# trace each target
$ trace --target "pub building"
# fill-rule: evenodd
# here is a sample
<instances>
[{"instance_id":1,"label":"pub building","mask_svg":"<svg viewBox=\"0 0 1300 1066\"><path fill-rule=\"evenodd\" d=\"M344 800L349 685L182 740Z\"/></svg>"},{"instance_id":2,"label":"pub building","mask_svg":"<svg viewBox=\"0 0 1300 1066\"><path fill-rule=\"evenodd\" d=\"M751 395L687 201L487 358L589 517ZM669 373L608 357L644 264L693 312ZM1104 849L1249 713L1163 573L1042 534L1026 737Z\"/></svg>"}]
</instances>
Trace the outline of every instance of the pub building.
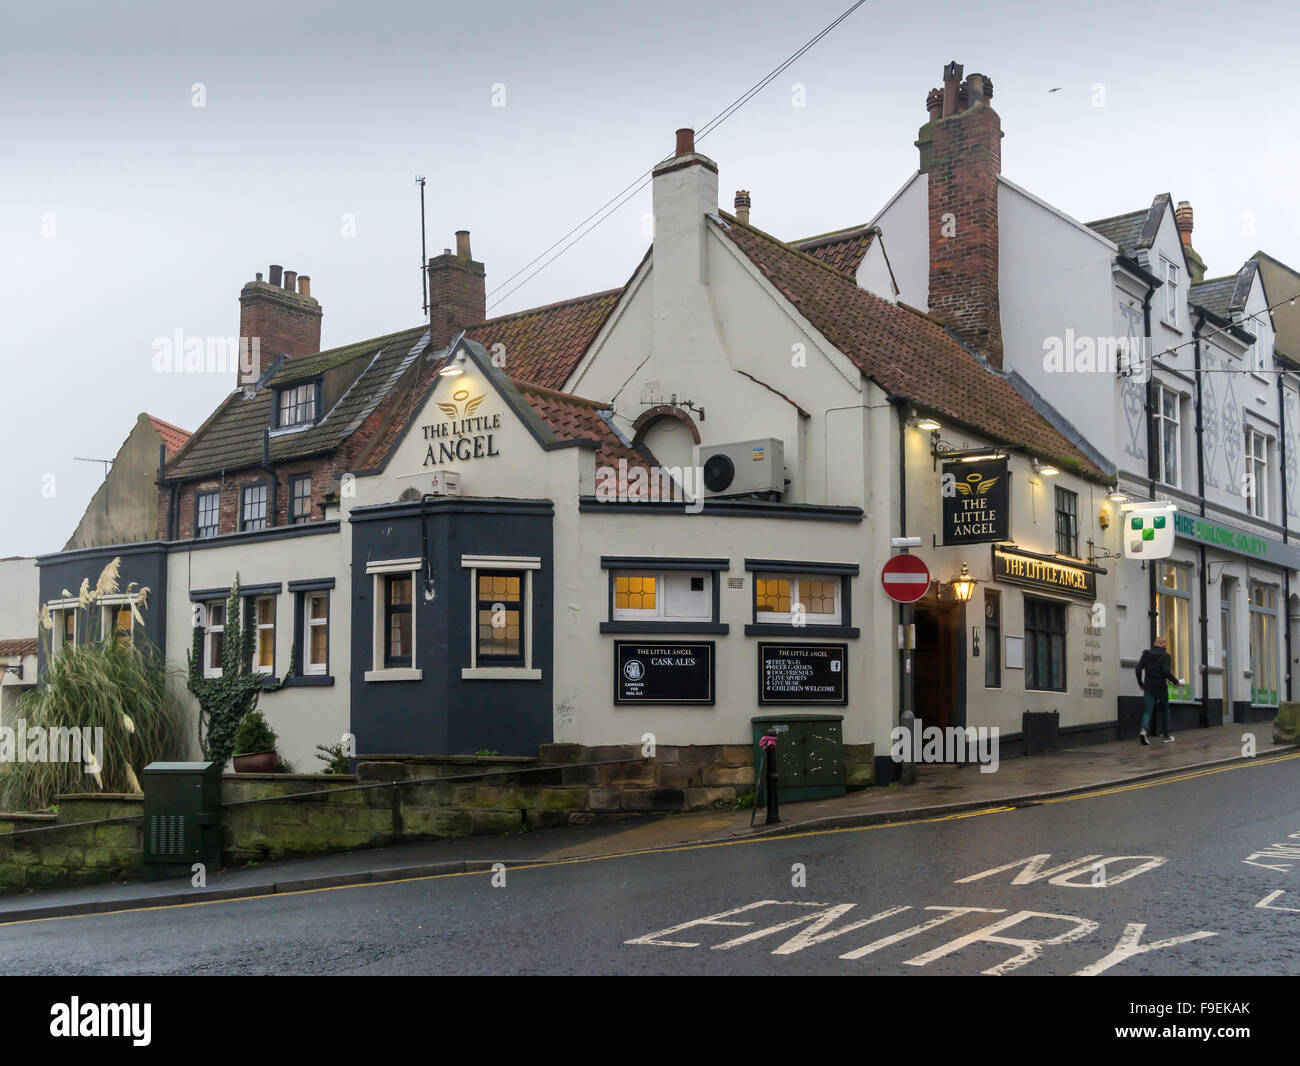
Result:
<instances>
[{"instance_id":1,"label":"pub building","mask_svg":"<svg viewBox=\"0 0 1300 1066\"><path fill-rule=\"evenodd\" d=\"M718 209L717 166L679 130L676 153L653 171L654 243L622 288L488 320L482 263L472 259L468 232L429 265L431 320L405 331L320 353L320 304L277 266L241 291L241 336L258 338L258 356L202 427L158 469L158 535L150 541L61 552L39 559L41 596L59 633L68 590L120 556L122 581L150 586L143 630L182 674L192 647L206 676L219 674L227 597L237 574L246 622L255 627L253 668L290 681L260 699L286 759L312 770L315 747L353 733L358 754L534 754L543 742L623 746L749 744L752 717L775 711L843 715L843 744L869 754L877 784L896 776L888 751L910 674L917 714L926 724L999 728L1003 756L1023 750L1027 715L1057 714L1064 743L1115 736L1117 683L1116 568L1099 560L1121 548L1113 472L1034 395L998 369L941 309L927 314L863 290L852 273L872 244L859 234L792 245L751 225L747 195L732 215ZM895 538L911 536L934 578L910 611L914 638L878 578Z\"/></svg>"}]
</instances>

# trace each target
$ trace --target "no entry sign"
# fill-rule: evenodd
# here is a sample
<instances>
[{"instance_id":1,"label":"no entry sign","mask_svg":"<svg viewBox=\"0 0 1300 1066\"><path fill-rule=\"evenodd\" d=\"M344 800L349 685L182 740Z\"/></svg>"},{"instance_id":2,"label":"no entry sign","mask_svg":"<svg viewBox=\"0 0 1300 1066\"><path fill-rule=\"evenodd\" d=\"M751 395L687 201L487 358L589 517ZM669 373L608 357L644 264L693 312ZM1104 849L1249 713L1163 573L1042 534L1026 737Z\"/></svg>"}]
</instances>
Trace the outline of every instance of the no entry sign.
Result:
<instances>
[{"instance_id":1,"label":"no entry sign","mask_svg":"<svg viewBox=\"0 0 1300 1066\"><path fill-rule=\"evenodd\" d=\"M927 566L920 557L909 554L903 554L891 557L881 569L881 584L889 597L899 603L911 603L923 597L929 588L931 577Z\"/></svg>"}]
</instances>

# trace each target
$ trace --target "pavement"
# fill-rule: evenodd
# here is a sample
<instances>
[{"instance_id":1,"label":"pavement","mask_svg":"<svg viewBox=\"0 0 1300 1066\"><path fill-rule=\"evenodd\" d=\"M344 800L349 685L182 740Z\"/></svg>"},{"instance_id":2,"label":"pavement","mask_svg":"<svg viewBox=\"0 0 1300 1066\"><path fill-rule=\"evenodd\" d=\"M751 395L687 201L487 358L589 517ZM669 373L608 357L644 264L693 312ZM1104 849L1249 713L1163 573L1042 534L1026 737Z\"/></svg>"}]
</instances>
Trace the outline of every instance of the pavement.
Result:
<instances>
[{"instance_id":1,"label":"pavement","mask_svg":"<svg viewBox=\"0 0 1300 1066\"><path fill-rule=\"evenodd\" d=\"M870 824L935 819L993 807L1027 806L1050 797L1122 787L1142 780L1176 775L1251 760L1242 754L1246 734L1254 734L1256 759L1300 749L1300 745L1273 744L1271 722L1198 730L1180 734L1174 743L1143 747L1135 740L1097 744L1001 761L994 773L981 773L978 766L921 765L914 784L865 789L841 797L782 805L780 825L766 825L762 809L751 826L751 811L712 811L650 816L637 821L406 844L286 860L224 870L211 874L205 887L192 887L185 878L156 882L137 881L42 891L0 898L0 924L64 916L170 906L488 869L498 862L511 867L688 848L758 836L783 835Z\"/></svg>"}]
</instances>

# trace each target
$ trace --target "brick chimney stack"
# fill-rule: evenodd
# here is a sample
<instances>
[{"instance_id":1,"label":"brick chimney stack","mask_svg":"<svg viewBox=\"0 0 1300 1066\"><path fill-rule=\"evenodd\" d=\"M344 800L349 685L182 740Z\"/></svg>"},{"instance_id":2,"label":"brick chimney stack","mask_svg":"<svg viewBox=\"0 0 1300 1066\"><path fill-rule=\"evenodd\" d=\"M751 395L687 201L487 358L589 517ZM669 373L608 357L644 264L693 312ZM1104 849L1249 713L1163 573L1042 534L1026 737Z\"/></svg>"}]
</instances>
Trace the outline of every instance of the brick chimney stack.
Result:
<instances>
[{"instance_id":1,"label":"brick chimney stack","mask_svg":"<svg viewBox=\"0 0 1300 1066\"><path fill-rule=\"evenodd\" d=\"M943 90L931 89L925 101L929 120L921 129L916 143L920 153L920 169L928 178L929 284L928 311L953 329L992 365L1002 367L1003 346L1000 322L998 190L1001 131L999 117L990 105L994 87L988 76L972 74L962 81L963 67L954 61L944 67Z\"/></svg>"},{"instance_id":2,"label":"brick chimney stack","mask_svg":"<svg viewBox=\"0 0 1300 1066\"><path fill-rule=\"evenodd\" d=\"M472 259L469 230L456 231L456 252L446 249L442 255L430 258L428 266L430 312L433 345L440 349L450 344L461 330L486 320L485 265Z\"/></svg>"},{"instance_id":3,"label":"brick chimney stack","mask_svg":"<svg viewBox=\"0 0 1300 1066\"><path fill-rule=\"evenodd\" d=\"M254 385L278 354L287 354L298 359L320 352L322 310L317 300L310 296L310 277L297 277L294 271L284 271L280 265L270 265L269 282L262 281L260 272L256 280L246 283L240 293L240 329L241 349L247 349L247 357L242 352L237 378L237 386Z\"/></svg>"},{"instance_id":4,"label":"brick chimney stack","mask_svg":"<svg viewBox=\"0 0 1300 1066\"><path fill-rule=\"evenodd\" d=\"M1192 206L1186 201L1180 201L1174 211L1176 226L1187 262L1190 280L1194 283L1202 281L1206 274L1206 264L1192 246L1192 237L1194 217Z\"/></svg>"}]
</instances>

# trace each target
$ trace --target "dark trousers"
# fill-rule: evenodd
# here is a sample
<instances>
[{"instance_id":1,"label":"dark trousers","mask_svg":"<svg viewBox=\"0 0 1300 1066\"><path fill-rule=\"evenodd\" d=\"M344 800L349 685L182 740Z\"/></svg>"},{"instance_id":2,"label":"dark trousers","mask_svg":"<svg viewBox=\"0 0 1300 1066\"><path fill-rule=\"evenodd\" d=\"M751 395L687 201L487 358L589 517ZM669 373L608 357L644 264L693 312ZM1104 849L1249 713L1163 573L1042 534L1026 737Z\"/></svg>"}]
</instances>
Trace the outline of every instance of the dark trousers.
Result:
<instances>
[{"instance_id":1,"label":"dark trousers","mask_svg":"<svg viewBox=\"0 0 1300 1066\"><path fill-rule=\"evenodd\" d=\"M1163 685L1156 691L1147 690L1144 694L1144 713L1142 719L1142 728L1145 732L1150 729L1153 709L1155 713L1155 734L1169 735L1169 724L1170 706L1168 697L1167 686Z\"/></svg>"}]
</instances>

